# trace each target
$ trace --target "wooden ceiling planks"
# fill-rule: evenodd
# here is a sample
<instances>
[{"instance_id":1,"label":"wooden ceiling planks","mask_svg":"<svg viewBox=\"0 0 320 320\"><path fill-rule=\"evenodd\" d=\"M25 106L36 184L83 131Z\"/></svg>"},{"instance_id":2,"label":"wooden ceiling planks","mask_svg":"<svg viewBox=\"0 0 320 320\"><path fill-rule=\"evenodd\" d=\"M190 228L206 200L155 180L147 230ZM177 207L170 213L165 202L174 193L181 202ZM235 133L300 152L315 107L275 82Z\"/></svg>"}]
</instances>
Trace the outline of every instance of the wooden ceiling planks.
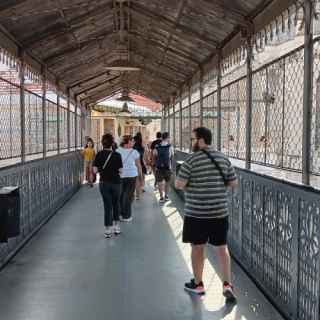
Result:
<instances>
[{"instance_id":1,"label":"wooden ceiling planks","mask_svg":"<svg viewBox=\"0 0 320 320\"><path fill-rule=\"evenodd\" d=\"M141 67L141 71L129 74L127 84L133 89L155 99L166 99L199 70L199 66L213 57L219 48L242 26L248 26L248 17L253 18L273 0L178 0L123 0L123 15L128 23L124 23L125 28L122 32L122 38L129 50L130 62ZM69 87L73 87L85 102L101 98L105 92L118 91L125 85L119 72L109 72L103 69L118 58L120 5L114 5L118 0L2 0L0 4L0 24L13 35L22 46L41 61ZM114 82L110 79L114 77L118 77ZM279 0L273 2L285 2Z\"/></svg>"}]
</instances>

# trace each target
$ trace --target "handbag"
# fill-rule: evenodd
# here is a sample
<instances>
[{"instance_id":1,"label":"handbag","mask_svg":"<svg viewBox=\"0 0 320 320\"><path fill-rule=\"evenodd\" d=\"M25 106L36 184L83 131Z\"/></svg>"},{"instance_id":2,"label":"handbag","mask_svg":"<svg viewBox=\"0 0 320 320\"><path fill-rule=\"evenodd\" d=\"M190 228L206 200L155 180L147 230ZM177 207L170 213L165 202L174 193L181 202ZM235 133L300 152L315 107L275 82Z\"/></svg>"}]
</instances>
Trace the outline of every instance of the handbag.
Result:
<instances>
[{"instance_id":1,"label":"handbag","mask_svg":"<svg viewBox=\"0 0 320 320\"><path fill-rule=\"evenodd\" d=\"M225 176L220 166L214 157L206 150L203 149L200 151L204 152L207 156L212 162L216 167L218 170L220 174L223 179L225 187L226 186L228 186L228 181Z\"/></svg>"}]
</instances>

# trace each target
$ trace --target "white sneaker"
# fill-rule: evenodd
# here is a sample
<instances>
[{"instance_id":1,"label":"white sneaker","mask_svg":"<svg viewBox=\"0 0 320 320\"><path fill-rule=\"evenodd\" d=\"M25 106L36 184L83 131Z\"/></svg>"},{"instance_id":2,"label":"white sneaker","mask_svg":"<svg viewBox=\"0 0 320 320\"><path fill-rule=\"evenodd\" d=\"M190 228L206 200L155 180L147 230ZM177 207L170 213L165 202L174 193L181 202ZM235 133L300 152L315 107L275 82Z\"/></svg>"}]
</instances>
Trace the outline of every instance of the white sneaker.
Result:
<instances>
[{"instance_id":1,"label":"white sneaker","mask_svg":"<svg viewBox=\"0 0 320 320\"><path fill-rule=\"evenodd\" d=\"M119 221L116 221L114 225L114 233L115 235L119 235L121 233L121 229L120 226Z\"/></svg>"},{"instance_id":2,"label":"white sneaker","mask_svg":"<svg viewBox=\"0 0 320 320\"><path fill-rule=\"evenodd\" d=\"M130 222L134 219L132 217L128 218L124 218L122 217L120 221L125 222Z\"/></svg>"},{"instance_id":3,"label":"white sneaker","mask_svg":"<svg viewBox=\"0 0 320 320\"><path fill-rule=\"evenodd\" d=\"M112 236L112 227L105 227L105 234L104 232L105 238L111 238Z\"/></svg>"}]
</instances>

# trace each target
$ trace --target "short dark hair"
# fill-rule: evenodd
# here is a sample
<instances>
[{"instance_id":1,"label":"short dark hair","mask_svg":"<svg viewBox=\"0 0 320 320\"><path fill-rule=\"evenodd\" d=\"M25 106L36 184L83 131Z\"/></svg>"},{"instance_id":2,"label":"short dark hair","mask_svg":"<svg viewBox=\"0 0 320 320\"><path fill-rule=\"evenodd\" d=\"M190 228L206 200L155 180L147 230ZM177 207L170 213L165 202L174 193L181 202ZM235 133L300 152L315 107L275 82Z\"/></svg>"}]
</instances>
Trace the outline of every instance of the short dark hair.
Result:
<instances>
[{"instance_id":1,"label":"short dark hair","mask_svg":"<svg viewBox=\"0 0 320 320\"><path fill-rule=\"evenodd\" d=\"M112 134L108 133L104 135L103 134L101 142L104 148L110 148L112 147L114 142L114 138L113 138Z\"/></svg>"},{"instance_id":2,"label":"short dark hair","mask_svg":"<svg viewBox=\"0 0 320 320\"><path fill-rule=\"evenodd\" d=\"M125 146L127 144L134 139L132 137L131 135L124 135L122 138L122 140L120 144L121 147Z\"/></svg>"},{"instance_id":3,"label":"short dark hair","mask_svg":"<svg viewBox=\"0 0 320 320\"><path fill-rule=\"evenodd\" d=\"M162 133L161 132L157 132L156 134L156 138L159 139L163 138L162 137Z\"/></svg>"},{"instance_id":4,"label":"short dark hair","mask_svg":"<svg viewBox=\"0 0 320 320\"><path fill-rule=\"evenodd\" d=\"M162 135L162 139L165 140L169 138L169 132L163 132Z\"/></svg>"},{"instance_id":5,"label":"short dark hair","mask_svg":"<svg viewBox=\"0 0 320 320\"><path fill-rule=\"evenodd\" d=\"M212 134L210 130L208 128L204 127L199 127L193 130L197 139L201 139L202 138L207 145L211 145L212 141Z\"/></svg>"}]
</instances>

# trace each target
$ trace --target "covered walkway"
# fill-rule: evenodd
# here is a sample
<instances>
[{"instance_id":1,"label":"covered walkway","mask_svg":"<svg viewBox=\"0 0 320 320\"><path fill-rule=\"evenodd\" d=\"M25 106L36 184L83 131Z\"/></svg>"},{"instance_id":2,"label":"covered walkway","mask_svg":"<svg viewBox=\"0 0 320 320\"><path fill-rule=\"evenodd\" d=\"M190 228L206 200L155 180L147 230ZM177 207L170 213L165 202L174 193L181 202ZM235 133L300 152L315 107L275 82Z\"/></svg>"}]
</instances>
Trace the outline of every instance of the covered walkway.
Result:
<instances>
[{"instance_id":1,"label":"covered walkway","mask_svg":"<svg viewBox=\"0 0 320 320\"><path fill-rule=\"evenodd\" d=\"M189 295L183 291L183 283L190 278L189 247L181 243L181 232L182 224L181 211L182 203L174 193L171 195L172 201L160 209L155 193L149 188L141 201L134 203L134 220L132 224L123 224L123 235L107 241L103 236L102 215L102 204L97 187L90 189L83 187L40 231L0 274L0 302L1 318L8 320L30 320L41 319L50 320L63 319L74 320L101 319L116 320L129 319L134 320L157 319L230 320L278 320L282 319L260 292L237 265L233 265L234 281L239 297L239 305L226 307L221 292L221 283L216 272L217 266L213 254L206 263L205 279L208 292L204 298Z\"/></svg>"}]
</instances>

